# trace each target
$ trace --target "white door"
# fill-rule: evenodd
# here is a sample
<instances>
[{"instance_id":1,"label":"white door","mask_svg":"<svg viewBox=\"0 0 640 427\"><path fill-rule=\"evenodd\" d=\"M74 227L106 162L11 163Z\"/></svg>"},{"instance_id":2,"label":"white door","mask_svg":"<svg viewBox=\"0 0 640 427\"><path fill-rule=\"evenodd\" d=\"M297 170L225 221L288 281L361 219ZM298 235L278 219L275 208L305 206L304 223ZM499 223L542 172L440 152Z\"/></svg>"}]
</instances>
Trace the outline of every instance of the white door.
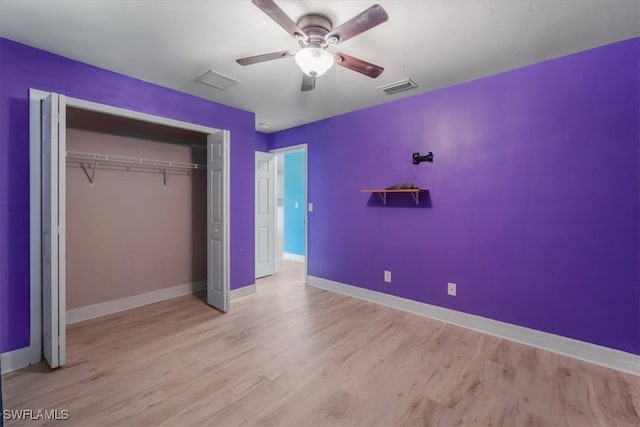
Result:
<instances>
[{"instance_id":1,"label":"white door","mask_svg":"<svg viewBox=\"0 0 640 427\"><path fill-rule=\"evenodd\" d=\"M230 294L228 268L228 196L229 183L228 176L228 158L229 132L221 131L215 134L208 135L207 154L208 158L207 171L208 176L207 189L208 246L207 251L207 303L222 312L228 311L229 307Z\"/></svg>"},{"instance_id":2,"label":"white door","mask_svg":"<svg viewBox=\"0 0 640 427\"><path fill-rule=\"evenodd\" d=\"M256 152L256 161L255 172L256 176L255 189L255 258L256 262L255 271L256 278L263 277L275 273L275 244L276 232L275 195L275 184L276 178L275 155L261 152Z\"/></svg>"},{"instance_id":3,"label":"white door","mask_svg":"<svg viewBox=\"0 0 640 427\"><path fill-rule=\"evenodd\" d=\"M51 93L42 103L42 243L42 275L43 315L42 319L43 335L43 354L52 369L65 364L66 306L65 295L65 177L66 152L65 145L66 125L66 115L65 96Z\"/></svg>"}]
</instances>

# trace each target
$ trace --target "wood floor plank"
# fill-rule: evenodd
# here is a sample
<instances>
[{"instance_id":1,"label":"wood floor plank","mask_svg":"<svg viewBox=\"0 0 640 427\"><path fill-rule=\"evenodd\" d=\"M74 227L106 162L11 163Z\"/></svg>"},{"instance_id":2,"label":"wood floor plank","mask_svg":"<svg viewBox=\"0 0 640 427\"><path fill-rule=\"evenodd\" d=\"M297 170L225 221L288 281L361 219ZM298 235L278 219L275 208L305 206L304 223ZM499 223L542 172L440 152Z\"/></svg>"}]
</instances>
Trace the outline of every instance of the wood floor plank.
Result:
<instances>
[{"instance_id":1,"label":"wood floor plank","mask_svg":"<svg viewBox=\"0 0 640 427\"><path fill-rule=\"evenodd\" d=\"M203 294L186 296L71 325L67 328L68 365L51 372L43 363L3 376L5 409L68 409L71 417L64 425L97 426L213 425L230 426L447 426L452 425L503 426L640 426L640 378L473 331L304 285L303 264L282 260L279 273L257 281L258 294L234 301L230 313L222 314L206 306ZM8 421L8 425L35 425L48 423Z\"/></svg>"}]
</instances>

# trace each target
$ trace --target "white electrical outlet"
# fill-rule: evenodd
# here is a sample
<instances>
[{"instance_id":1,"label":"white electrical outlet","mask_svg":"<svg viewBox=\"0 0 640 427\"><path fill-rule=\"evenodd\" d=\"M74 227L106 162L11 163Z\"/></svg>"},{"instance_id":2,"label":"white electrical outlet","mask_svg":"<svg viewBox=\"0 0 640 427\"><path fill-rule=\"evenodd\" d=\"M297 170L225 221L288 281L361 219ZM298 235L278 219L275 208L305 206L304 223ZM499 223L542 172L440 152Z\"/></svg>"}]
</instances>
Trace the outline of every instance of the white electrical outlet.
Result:
<instances>
[{"instance_id":1,"label":"white electrical outlet","mask_svg":"<svg viewBox=\"0 0 640 427\"><path fill-rule=\"evenodd\" d=\"M308 212L313 212L313 203L308 203Z\"/></svg>"},{"instance_id":2,"label":"white electrical outlet","mask_svg":"<svg viewBox=\"0 0 640 427\"><path fill-rule=\"evenodd\" d=\"M300 204L296 201L294 204L295 209L298 209L299 205Z\"/></svg>"},{"instance_id":3,"label":"white electrical outlet","mask_svg":"<svg viewBox=\"0 0 640 427\"><path fill-rule=\"evenodd\" d=\"M391 283L391 272L389 271L384 271L384 281L388 283Z\"/></svg>"},{"instance_id":4,"label":"white electrical outlet","mask_svg":"<svg viewBox=\"0 0 640 427\"><path fill-rule=\"evenodd\" d=\"M451 296L456 296L456 284L454 283L448 283L447 293Z\"/></svg>"}]
</instances>

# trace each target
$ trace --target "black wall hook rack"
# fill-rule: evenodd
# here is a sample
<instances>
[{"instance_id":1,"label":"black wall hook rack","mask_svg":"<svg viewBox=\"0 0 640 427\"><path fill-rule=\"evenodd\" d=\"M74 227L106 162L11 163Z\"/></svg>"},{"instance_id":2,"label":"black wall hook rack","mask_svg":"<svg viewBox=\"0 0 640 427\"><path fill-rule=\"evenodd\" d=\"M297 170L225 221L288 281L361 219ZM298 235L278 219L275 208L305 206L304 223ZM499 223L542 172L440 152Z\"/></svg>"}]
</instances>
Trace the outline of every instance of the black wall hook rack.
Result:
<instances>
[{"instance_id":1,"label":"black wall hook rack","mask_svg":"<svg viewBox=\"0 0 640 427\"><path fill-rule=\"evenodd\" d=\"M413 165L414 164L418 164L425 161L429 162L433 162L433 160L434 156L432 152L428 152L428 154L422 156L417 152L416 152L412 154Z\"/></svg>"}]
</instances>

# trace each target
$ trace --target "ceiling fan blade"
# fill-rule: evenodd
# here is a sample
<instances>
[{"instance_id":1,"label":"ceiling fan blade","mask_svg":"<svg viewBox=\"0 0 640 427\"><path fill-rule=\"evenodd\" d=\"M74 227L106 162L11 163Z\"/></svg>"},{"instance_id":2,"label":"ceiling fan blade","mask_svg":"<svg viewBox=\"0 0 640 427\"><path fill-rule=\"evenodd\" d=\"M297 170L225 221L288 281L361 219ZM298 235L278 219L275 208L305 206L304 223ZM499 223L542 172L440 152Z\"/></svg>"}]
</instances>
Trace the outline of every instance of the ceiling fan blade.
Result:
<instances>
[{"instance_id":1,"label":"ceiling fan blade","mask_svg":"<svg viewBox=\"0 0 640 427\"><path fill-rule=\"evenodd\" d=\"M252 0L252 3L258 7L268 15L285 30L294 37L306 42L308 40L308 36L304 32L284 11L271 0Z\"/></svg>"},{"instance_id":2,"label":"ceiling fan blade","mask_svg":"<svg viewBox=\"0 0 640 427\"><path fill-rule=\"evenodd\" d=\"M384 70L384 68L379 66L362 60L342 53L338 53L334 55L337 64L341 66L360 73L372 78L377 78Z\"/></svg>"},{"instance_id":3,"label":"ceiling fan blade","mask_svg":"<svg viewBox=\"0 0 640 427\"><path fill-rule=\"evenodd\" d=\"M315 89L315 84L316 78L314 77L308 76L307 74L303 74L302 84L301 87L301 91L310 91Z\"/></svg>"},{"instance_id":4,"label":"ceiling fan blade","mask_svg":"<svg viewBox=\"0 0 640 427\"><path fill-rule=\"evenodd\" d=\"M339 26L335 28L329 33L328 33L325 38L329 44L337 44L345 41L370 29L388 20L388 15L382 6L376 4Z\"/></svg>"},{"instance_id":5,"label":"ceiling fan blade","mask_svg":"<svg viewBox=\"0 0 640 427\"><path fill-rule=\"evenodd\" d=\"M287 51L276 52L265 54L248 57L242 58L236 60L237 63L244 66L258 63L277 59L294 56L296 51L289 50L285 50Z\"/></svg>"}]
</instances>

